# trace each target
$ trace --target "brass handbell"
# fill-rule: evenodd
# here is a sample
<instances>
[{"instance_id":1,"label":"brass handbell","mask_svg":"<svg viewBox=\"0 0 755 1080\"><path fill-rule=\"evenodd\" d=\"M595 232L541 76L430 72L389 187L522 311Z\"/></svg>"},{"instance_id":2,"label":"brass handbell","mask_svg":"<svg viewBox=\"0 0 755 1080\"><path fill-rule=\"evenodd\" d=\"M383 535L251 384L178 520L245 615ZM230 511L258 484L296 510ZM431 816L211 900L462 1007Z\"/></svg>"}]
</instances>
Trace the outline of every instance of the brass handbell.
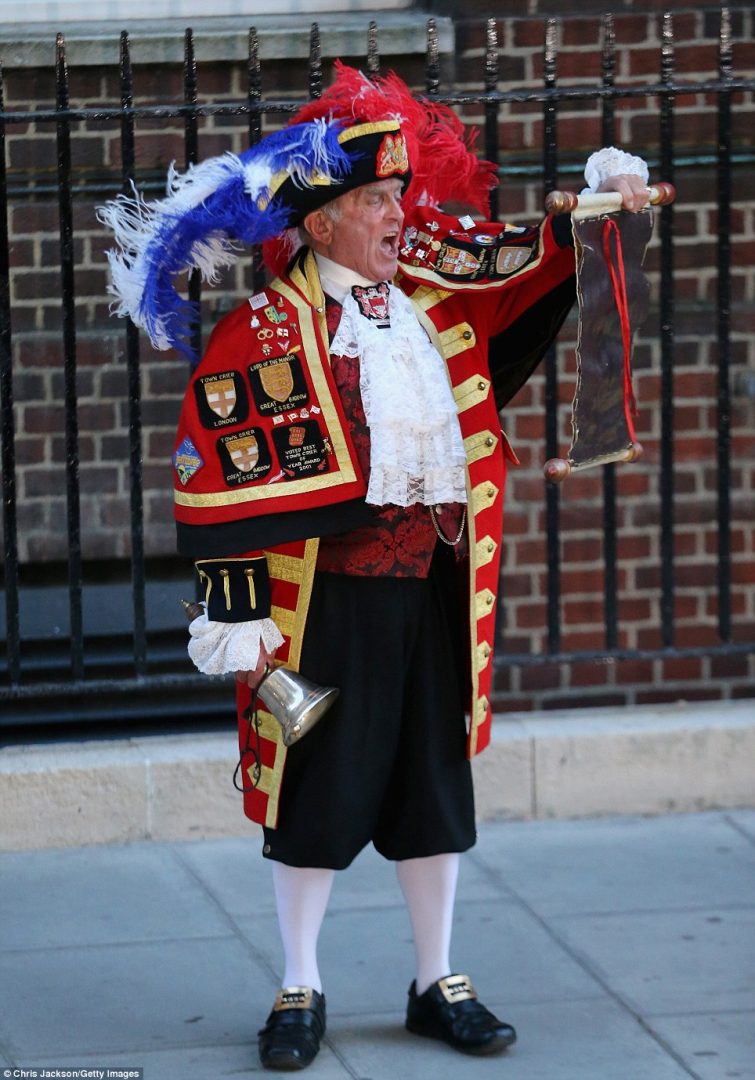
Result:
<instances>
[{"instance_id":1,"label":"brass handbell","mask_svg":"<svg viewBox=\"0 0 755 1080\"><path fill-rule=\"evenodd\" d=\"M281 666L268 667L257 688L266 708L281 726L284 744L287 748L305 735L327 711L339 695L339 688L319 686L298 673ZM180 600L190 622L204 612L203 605L185 600Z\"/></svg>"}]
</instances>

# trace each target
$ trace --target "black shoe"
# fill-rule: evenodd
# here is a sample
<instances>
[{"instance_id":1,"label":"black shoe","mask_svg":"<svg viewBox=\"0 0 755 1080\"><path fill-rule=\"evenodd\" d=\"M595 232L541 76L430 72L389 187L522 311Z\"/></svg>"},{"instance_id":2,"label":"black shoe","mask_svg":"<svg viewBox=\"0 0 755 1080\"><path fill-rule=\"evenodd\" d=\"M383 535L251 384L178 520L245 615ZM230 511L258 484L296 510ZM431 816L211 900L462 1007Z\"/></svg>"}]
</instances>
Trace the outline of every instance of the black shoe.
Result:
<instances>
[{"instance_id":1,"label":"black shoe","mask_svg":"<svg viewBox=\"0 0 755 1080\"><path fill-rule=\"evenodd\" d=\"M415 981L410 987L406 1018L406 1028L413 1033L443 1040L458 1050L472 1054L486 1054L506 1049L516 1041L517 1036L513 1027L499 1020L477 1000L477 994L468 978L460 975L449 975L433 984L421 995L417 995Z\"/></svg>"},{"instance_id":2,"label":"black shoe","mask_svg":"<svg viewBox=\"0 0 755 1080\"><path fill-rule=\"evenodd\" d=\"M293 1070L306 1068L317 1055L326 1027L326 1003L322 994L308 987L288 987L280 990L264 1028L259 1031L259 1051L262 1064L266 1069Z\"/></svg>"}]
</instances>

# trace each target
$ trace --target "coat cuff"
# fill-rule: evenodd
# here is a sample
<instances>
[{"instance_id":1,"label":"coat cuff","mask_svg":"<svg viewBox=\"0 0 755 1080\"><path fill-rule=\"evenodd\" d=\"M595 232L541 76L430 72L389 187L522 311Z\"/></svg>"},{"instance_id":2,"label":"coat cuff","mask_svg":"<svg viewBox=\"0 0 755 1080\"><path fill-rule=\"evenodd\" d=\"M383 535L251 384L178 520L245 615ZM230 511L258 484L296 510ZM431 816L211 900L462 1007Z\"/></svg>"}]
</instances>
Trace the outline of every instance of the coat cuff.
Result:
<instances>
[{"instance_id":1,"label":"coat cuff","mask_svg":"<svg viewBox=\"0 0 755 1080\"><path fill-rule=\"evenodd\" d=\"M213 622L235 623L266 619L270 617L270 585L265 555L251 558L224 558L199 560L195 564L204 593L208 619Z\"/></svg>"},{"instance_id":2,"label":"coat cuff","mask_svg":"<svg viewBox=\"0 0 755 1080\"><path fill-rule=\"evenodd\" d=\"M259 664L261 645L270 656L285 642L272 618L232 624L208 621L206 612L192 621L189 627L190 639L188 647L189 656L200 672L210 675L217 675L254 670Z\"/></svg>"}]
</instances>

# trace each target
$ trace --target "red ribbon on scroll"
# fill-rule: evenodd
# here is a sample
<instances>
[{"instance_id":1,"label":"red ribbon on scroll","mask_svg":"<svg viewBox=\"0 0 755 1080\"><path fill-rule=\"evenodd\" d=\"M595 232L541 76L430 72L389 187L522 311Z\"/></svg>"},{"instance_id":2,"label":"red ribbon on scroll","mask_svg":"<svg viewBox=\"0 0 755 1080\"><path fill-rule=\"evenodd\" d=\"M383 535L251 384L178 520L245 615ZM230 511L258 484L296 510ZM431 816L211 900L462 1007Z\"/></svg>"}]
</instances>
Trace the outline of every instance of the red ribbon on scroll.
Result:
<instances>
[{"instance_id":1,"label":"red ribbon on scroll","mask_svg":"<svg viewBox=\"0 0 755 1080\"><path fill-rule=\"evenodd\" d=\"M577 344L577 381L572 407L572 442L567 457L550 459L544 467L545 478L558 483L572 472L596 465L637 459L642 451L635 434L636 403L632 386L631 353L632 337L647 315L649 285L641 267L654 222L650 208L634 214L621 210L621 197L614 193L579 197L567 192L553 192L545 204L552 213L571 209L577 266L577 290L579 309L579 324ZM650 202L672 202L675 192L671 185L663 184L651 189Z\"/></svg>"}]
</instances>

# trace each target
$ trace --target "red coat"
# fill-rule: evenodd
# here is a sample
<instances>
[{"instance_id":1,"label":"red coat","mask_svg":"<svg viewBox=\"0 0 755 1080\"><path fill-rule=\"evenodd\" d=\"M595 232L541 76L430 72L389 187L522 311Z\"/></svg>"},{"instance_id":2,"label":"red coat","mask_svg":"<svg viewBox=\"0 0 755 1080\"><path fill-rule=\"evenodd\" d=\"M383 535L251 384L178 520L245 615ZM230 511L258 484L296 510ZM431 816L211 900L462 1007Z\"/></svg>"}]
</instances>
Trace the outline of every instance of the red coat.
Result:
<instances>
[{"instance_id":1,"label":"red coat","mask_svg":"<svg viewBox=\"0 0 755 1080\"><path fill-rule=\"evenodd\" d=\"M226 555L253 558L257 575L264 552L270 581L271 613L286 641L276 658L297 670L320 535L331 520L343 521L337 532L363 507L366 488L330 369L322 291L312 253L304 251L284 276L219 322L187 391L176 440L175 512L184 553L222 560ZM498 409L535 366L573 299L574 251L557 245L548 219L538 229L520 230L497 224L479 225L420 207L406 223L397 283L411 299L419 319L446 362L458 412L468 462L469 602L469 757L481 751L490 741L492 656L503 522L503 497L507 464L517 461L500 426ZM260 746L262 771L256 788L245 796L245 813L274 828L286 754L276 721L263 711ZM242 715L250 697L247 688L239 688L240 741L243 748L248 726ZM251 756L242 769L247 780Z\"/></svg>"}]
</instances>

